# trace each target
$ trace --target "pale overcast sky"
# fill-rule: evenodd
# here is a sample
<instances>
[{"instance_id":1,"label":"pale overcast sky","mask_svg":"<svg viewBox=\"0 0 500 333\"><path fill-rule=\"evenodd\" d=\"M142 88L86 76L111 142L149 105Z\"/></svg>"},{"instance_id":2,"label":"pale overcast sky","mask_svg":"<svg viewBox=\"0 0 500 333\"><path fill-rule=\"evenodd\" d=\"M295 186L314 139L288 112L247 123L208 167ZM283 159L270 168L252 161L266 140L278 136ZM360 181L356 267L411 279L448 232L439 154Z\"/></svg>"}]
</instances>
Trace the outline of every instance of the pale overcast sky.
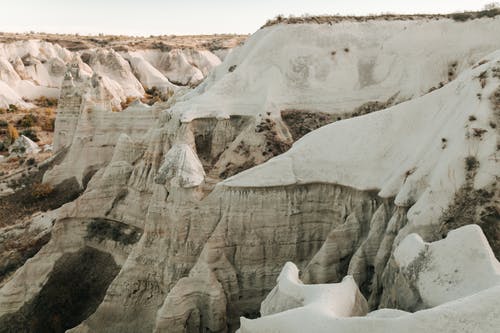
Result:
<instances>
[{"instance_id":1,"label":"pale overcast sky","mask_svg":"<svg viewBox=\"0 0 500 333\"><path fill-rule=\"evenodd\" d=\"M359 15L385 12L398 13L445 13L468 10L477 10L493 0L319 0L175 0L4 0L0 0L0 31L17 32L26 32L31 30L39 32L94 34L100 33L136 35L237 33L253 33L268 19L280 14L288 15L315 14L350 14Z\"/></svg>"}]
</instances>

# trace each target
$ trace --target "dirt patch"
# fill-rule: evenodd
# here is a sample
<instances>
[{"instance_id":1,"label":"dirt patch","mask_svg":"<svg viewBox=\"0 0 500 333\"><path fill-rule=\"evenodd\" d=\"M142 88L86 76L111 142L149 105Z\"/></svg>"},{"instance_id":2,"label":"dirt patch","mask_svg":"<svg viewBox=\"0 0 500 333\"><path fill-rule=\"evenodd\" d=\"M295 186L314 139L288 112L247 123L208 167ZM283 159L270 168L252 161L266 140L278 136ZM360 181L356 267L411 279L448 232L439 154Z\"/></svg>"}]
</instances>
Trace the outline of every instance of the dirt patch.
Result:
<instances>
[{"instance_id":1,"label":"dirt patch","mask_svg":"<svg viewBox=\"0 0 500 333\"><path fill-rule=\"evenodd\" d=\"M237 116L231 116L230 119L218 120L214 118L200 118L192 121L192 129L195 141L196 152L203 166L206 173L209 174L219 159L221 155L230 145L236 138L237 136L249 123L251 121L249 117Z\"/></svg>"},{"instance_id":2,"label":"dirt patch","mask_svg":"<svg viewBox=\"0 0 500 333\"><path fill-rule=\"evenodd\" d=\"M122 245L126 245L135 244L140 238L142 234L142 230L138 228L119 222L110 220L102 219L96 219L88 224L87 229L87 235L84 237L88 240L93 238L99 242L109 239L122 244Z\"/></svg>"},{"instance_id":3,"label":"dirt patch","mask_svg":"<svg viewBox=\"0 0 500 333\"><path fill-rule=\"evenodd\" d=\"M68 202L75 200L83 191L75 178L69 179L54 187L48 196L37 196L36 188L42 181L43 175L48 169L62 160L64 153L62 153L50 163L43 165L36 171L32 173L24 173L24 176L11 182L10 187L17 188L16 192L8 196L0 197L0 228L5 226L12 225L38 211L46 211L55 209Z\"/></svg>"},{"instance_id":4,"label":"dirt patch","mask_svg":"<svg viewBox=\"0 0 500 333\"><path fill-rule=\"evenodd\" d=\"M256 128L256 132L264 134L266 140L264 148L263 155L269 158L279 155L285 152L291 148L293 142L285 139L278 133L278 129L276 125L276 122L266 117Z\"/></svg>"},{"instance_id":5,"label":"dirt patch","mask_svg":"<svg viewBox=\"0 0 500 333\"><path fill-rule=\"evenodd\" d=\"M220 179L225 179L230 177L241 172L256 166L255 160L256 159L252 158L248 160L247 160L242 164L240 164L228 163L225 168L219 175Z\"/></svg>"},{"instance_id":6,"label":"dirt patch","mask_svg":"<svg viewBox=\"0 0 500 333\"><path fill-rule=\"evenodd\" d=\"M289 129L294 141L296 141L308 133L330 123L334 122L336 119L333 115L325 113L319 112L311 112L303 110L285 110L281 112L281 116L283 120Z\"/></svg>"},{"instance_id":7,"label":"dirt patch","mask_svg":"<svg viewBox=\"0 0 500 333\"><path fill-rule=\"evenodd\" d=\"M102 301L110 284L120 269L111 255L89 247L86 247L75 253L65 254L56 263L50 277L37 296L15 313L6 315L0 318L0 333L12 332L55 333L63 332L76 326L91 315Z\"/></svg>"},{"instance_id":8,"label":"dirt patch","mask_svg":"<svg viewBox=\"0 0 500 333\"><path fill-rule=\"evenodd\" d=\"M500 121L500 85L490 96L490 100L494 113L495 121Z\"/></svg>"},{"instance_id":9,"label":"dirt patch","mask_svg":"<svg viewBox=\"0 0 500 333\"><path fill-rule=\"evenodd\" d=\"M310 132L328 124L345 119L360 116L384 109L394 104L398 94L395 94L386 101L369 101L357 107L351 112L340 115L338 114L332 114L321 112L313 112L305 110L284 110L280 113L282 118L292 135L294 141L298 140L305 135Z\"/></svg>"},{"instance_id":10,"label":"dirt patch","mask_svg":"<svg viewBox=\"0 0 500 333\"><path fill-rule=\"evenodd\" d=\"M216 177L220 179L225 179L264 162L273 157L285 152L291 147L293 140L285 123L280 120L275 120L268 118L264 118L254 129L252 123L252 130L257 139L256 141L248 140L240 140L237 145L233 145L232 150L225 156L220 158L231 156L233 158L226 159L223 164L221 163L215 169ZM225 155L228 151L226 149Z\"/></svg>"},{"instance_id":11,"label":"dirt patch","mask_svg":"<svg viewBox=\"0 0 500 333\"><path fill-rule=\"evenodd\" d=\"M14 272L25 263L28 259L32 257L46 244L47 244L51 237L51 233L48 233L39 238L35 236L29 238L24 242L17 238L8 240L0 246L0 252L2 255L0 259L0 283L8 276Z\"/></svg>"}]
</instances>

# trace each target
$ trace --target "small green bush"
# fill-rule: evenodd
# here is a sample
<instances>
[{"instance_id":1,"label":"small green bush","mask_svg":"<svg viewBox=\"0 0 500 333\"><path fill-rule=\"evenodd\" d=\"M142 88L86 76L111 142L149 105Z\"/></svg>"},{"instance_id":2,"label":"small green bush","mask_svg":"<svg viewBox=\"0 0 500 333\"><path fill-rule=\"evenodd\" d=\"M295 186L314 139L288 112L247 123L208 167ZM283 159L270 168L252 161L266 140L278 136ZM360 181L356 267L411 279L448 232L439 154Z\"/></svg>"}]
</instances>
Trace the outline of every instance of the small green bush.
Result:
<instances>
[{"instance_id":1,"label":"small green bush","mask_svg":"<svg viewBox=\"0 0 500 333\"><path fill-rule=\"evenodd\" d=\"M18 107L17 106L13 104L9 104L9 108L8 108L7 112L12 113L18 111Z\"/></svg>"},{"instance_id":2,"label":"small green bush","mask_svg":"<svg viewBox=\"0 0 500 333\"><path fill-rule=\"evenodd\" d=\"M29 114L25 115L17 122L18 126L26 128L34 126L38 122L38 118L34 115L32 114Z\"/></svg>"},{"instance_id":3,"label":"small green bush","mask_svg":"<svg viewBox=\"0 0 500 333\"><path fill-rule=\"evenodd\" d=\"M33 141L35 142L39 142L40 140L37 135L35 130L34 130L30 128L29 129L23 130L21 133L21 135L23 135L27 137Z\"/></svg>"},{"instance_id":4,"label":"small green bush","mask_svg":"<svg viewBox=\"0 0 500 333\"><path fill-rule=\"evenodd\" d=\"M479 166L479 161L473 156L469 156L465 158L465 160L466 170L470 172L476 170Z\"/></svg>"},{"instance_id":5,"label":"small green bush","mask_svg":"<svg viewBox=\"0 0 500 333\"><path fill-rule=\"evenodd\" d=\"M7 151L8 147L8 144L6 142L2 141L0 141L0 152Z\"/></svg>"}]
</instances>

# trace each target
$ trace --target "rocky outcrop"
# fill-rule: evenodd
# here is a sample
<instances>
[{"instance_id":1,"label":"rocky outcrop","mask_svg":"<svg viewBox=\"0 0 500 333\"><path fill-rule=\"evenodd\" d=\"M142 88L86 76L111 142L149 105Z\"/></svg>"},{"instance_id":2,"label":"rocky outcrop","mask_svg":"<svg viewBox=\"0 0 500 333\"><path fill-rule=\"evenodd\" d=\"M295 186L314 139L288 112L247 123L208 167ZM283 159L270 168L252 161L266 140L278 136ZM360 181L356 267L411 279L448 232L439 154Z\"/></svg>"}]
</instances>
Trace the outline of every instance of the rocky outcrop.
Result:
<instances>
[{"instance_id":1,"label":"rocky outcrop","mask_svg":"<svg viewBox=\"0 0 500 333\"><path fill-rule=\"evenodd\" d=\"M413 234L406 237L396 249L390 261L384 276L386 288L381 298L381 307L396 308L410 311L437 306L496 286L500 283L500 266L483 233L478 225L469 225L449 232L445 239L431 243L424 242L420 236ZM387 280L393 281L389 286Z\"/></svg>"},{"instance_id":2,"label":"rocky outcrop","mask_svg":"<svg viewBox=\"0 0 500 333\"><path fill-rule=\"evenodd\" d=\"M57 129L54 139L54 149L56 153L64 148L68 148L68 152L63 162L45 175L44 181L56 184L73 177L77 179L78 183L83 186L84 179L109 162L120 135L125 134L135 137L140 137L148 131L156 119L156 114L152 108L146 106L120 112L113 112L111 103L112 95L106 88L102 77L95 74L90 78L82 77L79 68L75 67L67 73L64 81L55 125Z\"/></svg>"},{"instance_id":3,"label":"rocky outcrop","mask_svg":"<svg viewBox=\"0 0 500 333\"><path fill-rule=\"evenodd\" d=\"M444 332L451 332L468 330L482 332L494 332L500 321L496 316L484 320L485 305L494 306L500 280L500 263L496 260L480 227L474 225L470 225L450 232L445 239L432 243L426 243L416 234L408 235L395 250L391 262L398 271L391 275L392 282L390 294L397 303L384 305L402 307L416 301L429 310L419 311L412 313L394 309L383 309L371 312L364 318L351 318L347 320L342 317L366 314L362 306L364 301L351 277L345 277L342 283L326 285L304 285L299 281L296 267L290 263L286 264L277 280L278 284L262 303L261 311L262 317L254 320L242 318L240 333L275 332L301 332L305 331L324 332L339 330L346 332L374 331L379 332L399 331L412 332L433 332L438 329Z\"/></svg>"},{"instance_id":4,"label":"rocky outcrop","mask_svg":"<svg viewBox=\"0 0 500 333\"><path fill-rule=\"evenodd\" d=\"M55 43L36 40L28 40L0 44L0 108L8 108L10 104L25 108L33 107L32 103L26 103L23 99L34 100L40 97L58 97L60 88L64 88L64 77L67 66L77 63L81 70L89 75L97 74L101 76L105 87L111 95L109 100L114 108L121 110L121 103L132 97L143 97L146 89L157 88L164 92L179 90L178 85L185 86L195 86L201 82L216 65L220 64L220 59L210 51L203 49L181 48L151 49L152 45L144 49L115 51L113 48L95 47L72 52Z\"/></svg>"}]
</instances>

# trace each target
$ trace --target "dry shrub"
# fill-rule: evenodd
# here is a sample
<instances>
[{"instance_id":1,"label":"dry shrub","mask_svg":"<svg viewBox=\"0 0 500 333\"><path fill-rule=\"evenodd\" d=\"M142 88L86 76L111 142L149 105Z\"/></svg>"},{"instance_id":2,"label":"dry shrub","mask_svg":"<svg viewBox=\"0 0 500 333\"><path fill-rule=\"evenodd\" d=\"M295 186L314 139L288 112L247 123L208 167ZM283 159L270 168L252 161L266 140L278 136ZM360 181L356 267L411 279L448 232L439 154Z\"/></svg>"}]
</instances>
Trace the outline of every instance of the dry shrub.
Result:
<instances>
[{"instance_id":1,"label":"dry shrub","mask_svg":"<svg viewBox=\"0 0 500 333\"><path fill-rule=\"evenodd\" d=\"M31 191L32 196L36 199L40 199L48 197L54 190L54 189L51 184L45 183L46 184L40 183L34 183L32 187L32 193Z\"/></svg>"},{"instance_id":2,"label":"dry shrub","mask_svg":"<svg viewBox=\"0 0 500 333\"><path fill-rule=\"evenodd\" d=\"M263 28L279 24L304 24L308 23L323 24L333 24L346 21L359 22L365 22L375 20L384 20L388 21L403 20L416 20L421 19L434 20L446 18L452 19L456 21L462 22L475 19L486 18L491 18L500 15L500 8L494 6L480 11L467 12L447 14L412 14L408 15L402 14L392 14L390 13L377 15L357 16L324 15L310 16L312 15L305 15L298 17L293 16L285 17L283 15L279 15L272 19L267 21Z\"/></svg>"},{"instance_id":3,"label":"dry shrub","mask_svg":"<svg viewBox=\"0 0 500 333\"><path fill-rule=\"evenodd\" d=\"M17 122L18 126L26 128L31 127L37 124L38 122L38 118L34 115L30 113L30 114L25 115Z\"/></svg>"},{"instance_id":4,"label":"dry shrub","mask_svg":"<svg viewBox=\"0 0 500 333\"><path fill-rule=\"evenodd\" d=\"M52 132L54 131L55 123L55 115L54 108L43 108L39 110L39 114L40 114L38 121L38 125L40 126L43 131Z\"/></svg>"},{"instance_id":5,"label":"dry shrub","mask_svg":"<svg viewBox=\"0 0 500 333\"><path fill-rule=\"evenodd\" d=\"M50 117L55 117L54 109L52 108L45 108L44 111L45 116Z\"/></svg>"},{"instance_id":6,"label":"dry shrub","mask_svg":"<svg viewBox=\"0 0 500 333\"><path fill-rule=\"evenodd\" d=\"M125 101L121 102L121 106L122 110L126 109L130 104L136 100L136 98L134 97L128 96Z\"/></svg>"},{"instance_id":7,"label":"dry shrub","mask_svg":"<svg viewBox=\"0 0 500 333\"><path fill-rule=\"evenodd\" d=\"M47 118L42 122L41 127L43 131L52 132L54 132L55 126L55 118Z\"/></svg>"},{"instance_id":8,"label":"dry shrub","mask_svg":"<svg viewBox=\"0 0 500 333\"><path fill-rule=\"evenodd\" d=\"M29 128L27 129L22 131L21 134L22 135L23 135L31 140L35 142L39 142L40 140L37 135L36 130L32 129L33 128Z\"/></svg>"},{"instance_id":9,"label":"dry shrub","mask_svg":"<svg viewBox=\"0 0 500 333\"><path fill-rule=\"evenodd\" d=\"M33 102L38 106L43 107L53 107L57 106L58 102L58 99L44 96L42 96L37 99Z\"/></svg>"},{"instance_id":10,"label":"dry shrub","mask_svg":"<svg viewBox=\"0 0 500 333\"><path fill-rule=\"evenodd\" d=\"M163 102L167 101L174 95L174 91L169 89L168 88L167 92L162 92L158 87L154 86L153 87L145 89L145 94L141 101L146 104L151 105L155 104L157 102Z\"/></svg>"},{"instance_id":11,"label":"dry shrub","mask_svg":"<svg viewBox=\"0 0 500 333\"><path fill-rule=\"evenodd\" d=\"M11 124L8 124L7 131L7 135L10 140L10 143L13 143L19 136L19 134L15 127Z\"/></svg>"}]
</instances>

